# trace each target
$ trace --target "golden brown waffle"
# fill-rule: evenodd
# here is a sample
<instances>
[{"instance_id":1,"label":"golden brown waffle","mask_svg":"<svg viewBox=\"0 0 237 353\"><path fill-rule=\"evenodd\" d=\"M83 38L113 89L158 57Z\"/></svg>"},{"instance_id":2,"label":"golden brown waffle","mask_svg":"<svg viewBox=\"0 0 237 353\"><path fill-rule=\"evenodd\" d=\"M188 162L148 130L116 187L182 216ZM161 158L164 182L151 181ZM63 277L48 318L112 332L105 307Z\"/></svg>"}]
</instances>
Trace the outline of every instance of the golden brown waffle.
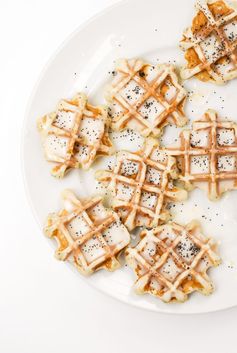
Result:
<instances>
[{"instance_id":1,"label":"golden brown waffle","mask_svg":"<svg viewBox=\"0 0 237 353\"><path fill-rule=\"evenodd\" d=\"M116 164L113 171L98 171L96 174L97 180L108 183L108 189L112 191L113 209L118 212L127 228L131 230L138 226L145 226L150 227L157 226L161 220L166 221L169 217L169 213L166 209L167 203L171 201L179 201L187 199L187 192L174 186L172 180L176 175L176 166L175 159L165 154L159 147L157 140L148 137L142 150L136 153L130 153L126 151L122 151L118 152L117 157Z\"/></svg>"},{"instance_id":2,"label":"golden brown waffle","mask_svg":"<svg viewBox=\"0 0 237 353\"><path fill-rule=\"evenodd\" d=\"M149 293L168 303L174 301L183 302L188 299L188 294L198 291L206 295L211 294L213 290L213 285L206 271L211 267L219 265L221 261L216 251L216 243L202 234L199 224L193 221L185 227L174 223L169 223L151 230L146 230L141 233L141 240L137 246L133 248L129 247L126 251L126 258L128 263L137 275L137 279L135 283L135 288L138 294Z\"/></svg>"},{"instance_id":3,"label":"golden brown waffle","mask_svg":"<svg viewBox=\"0 0 237 353\"><path fill-rule=\"evenodd\" d=\"M218 84L222 84L232 79L237 77L237 8L232 7L227 1L219 0L198 0L196 3L197 14L193 20L192 26L185 31L181 42L181 46L185 52L185 57L187 61L187 66L181 72L181 78L186 79L196 76L203 81L213 81Z\"/></svg>"},{"instance_id":4,"label":"golden brown waffle","mask_svg":"<svg viewBox=\"0 0 237 353\"><path fill-rule=\"evenodd\" d=\"M88 200L79 201L72 191L66 189L63 194L64 206L63 210L56 214L50 214L48 218L45 230L46 235L57 240L58 246L56 253L56 257L60 260L65 260L69 259L77 268L82 274L87 275L95 271L103 268L110 271L117 269L120 265L118 257L121 252L130 242L130 236L124 225L122 225L117 214L104 208L101 197L94 197Z\"/></svg>"},{"instance_id":5,"label":"golden brown waffle","mask_svg":"<svg viewBox=\"0 0 237 353\"><path fill-rule=\"evenodd\" d=\"M178 126L183 126L187 123L187 119L184 114L183 109L186 97L186 91L180 85L173 66L166 64L154 66L145 63L141 60L128 60L124 59L119 61L116 68L114 80L108 90L107 98L110 105L110 111L112 130L119 131L125 128L130 128L138 131L144 136L152 135L156 136L160 135L163 127L170 123L176 124Z\"/></svg>"},{"instance_id":6,"label":"golden brown waffle","mask_svg":"<svg viewBox=\"0 0 237 353\"><path fill-rule=\"evenodd\" d=\"M98 155L108 155L111 150L111 143L108 136L108 122L106 109L102 107L94 107L88 103L85 95L81 93L75 96L72 100L61 100L58 105L56 111L41 118L38 122L38 127L42 135L46 159L57 164L52 170L52 174L57 177L63 177L66 171L71 168L79 168L88 169Z\"/></svg>"},{"instance_id":7,"label":"golden brown waffle","mask_svg":"<svg viewBox=\"0 0 237 353\"><path fill-rule=\"evenodd\" d=\"M219 199L222 194L228 190L237 189L237 124L231 121L223 121L219 120L216 112L212 110L208 110L202 119L194 121L192 130L184 130L180 135L180 147L170 147L165 149L168 154L177 157L178 161L178 165L181 171L180 179L184 181L188 190L194 187L198 187L206 191L210 200L214 200Z\"/></svg>"}]
</instances>

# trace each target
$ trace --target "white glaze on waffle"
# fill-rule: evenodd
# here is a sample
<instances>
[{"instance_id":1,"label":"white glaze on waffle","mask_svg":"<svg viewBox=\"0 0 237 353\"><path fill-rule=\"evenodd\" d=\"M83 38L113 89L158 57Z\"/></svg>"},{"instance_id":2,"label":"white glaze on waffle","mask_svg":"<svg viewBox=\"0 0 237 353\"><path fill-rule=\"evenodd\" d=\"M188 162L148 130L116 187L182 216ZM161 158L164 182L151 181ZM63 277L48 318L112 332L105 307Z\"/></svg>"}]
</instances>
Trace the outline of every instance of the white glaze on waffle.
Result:
<instances>
[{"instance_id":1,"label":"white glaze on waffle","mask_svg":"<svg viewBox=\"0 0 237 353\"><path fill-rule=\"evenodd\" d=\"M154 66L145 63L141 60L128 60L124 59L117 62L116 74L112 83L108 90L107 97L109 103L112 129L119 131L125 128L129 128L137 130L144 136L152 134L156 136L160 135L162 128L169 123L173 123L179 126L184 126L188 120L184 115L183 108L186 97L186 92L180 85L173 66L166 64Z\"/></svg>"},{"instance_id":2,"label":"white glaze on waffle","mask_svg":"<svg viewBox=\"0 0 237 353\"><path fill-rule=\"evenodd\" d=\"M131 230L138 226L145 226L149 227L156 226L162 221L168 220L169 214L166 208L168 202L172 200L175 201L180 201L187 198L187 192L173 185L172 178L176 178L176 166L175 159L165 154L159 147L157 140L148 137L142 150L136 153L130 153L126 151L120 151L117 155L117 160L113 171L98 171L96 175L97 179L108 184L108 189L112 191L113 209L118 212L127 228Z\"/></svg>"},{"instance_id":3,"label":"white glaze on waffle","mask_svg":"<svg viewBox=\"0 0 237 353\"><path fill-rule=\"evenodd\" d=\"M186 79L196 75L202 80L206 81L211 80L218 84L222 84L232 79L237 77L237 9L231 6L229 2L222 0L198 0L196 3L197 14L193 21L192 26L185 31L181 42L181 46L186 53L186 57L188 64L181 72L181 78Z\"/></svg>"},{"instance_id":4,"label":"white glaze on waffle","mask_svg":"<svg viewBox=\"0 0 237 353\"><path fill-rule=\"evenodd\" d=\"M135 248L129 247L126 251L126 258L127 262L135 272L137 277L135 284L135 289L138 294L150 293L165 302L170 302L174 301L183 302L188 299L188 295L194 291L198 291L206 295L211 294L214 288L212 283L206 271L212 266L216 266L220 263L220 259L216 251L216 243L202 234L199 224L193 221L185 227L174 223L169 223L150 230L146 230L141 233L141 240Z\"/></svg>"},{"instance_id":5,"label":"white glaze on waffle","mask_svg":"<svg viewBox=\"0 0 237 353\"><path fill-rule=\"evenodd\" d=\"M54 213L49 215L45 229L46 235L57 240L58 248L55 254L58 259L63 260L68 260L73 263L82 274L87 275L102 268L112 271L121 266L117 258L121 252L130 242L130 236L126 228L121 222L118 216L115 212L106 209L103 205L101 197L94 197L88 200L80 201L71 190L65 190L63 194L64 208L58 213Z\"/></svg>"},{"instance_id":6,"label":"white glaze on waffle","mask_svg":"<svg viewBox=\"0 0 237 353\"><path fill-rule=\"evenodd\" d=\"M180 147L170 147L165 149L168 154L177 157L179 167L181 171L180 179L184 181L187 188L198 187L205 190L211 200L217 200L224 192L237 188L237 124L233 122L219 119L216 112L212 110L208 110L202 119L193 122L192 130L184 130L180 135Z\"/></svg>"},{"instance_id":7,"label":"white glaze on waffle","mask_svg":"<svg viewBox=\"0 0 237 353\"><path fill-rule=\"evenodd\" d=\"M66 171L71 168L79 168L88 169L98 155L108 155L111 151L111 143L108 137L108 125L107 110L102 107L94 107L88 104L85 94L77 94L71 101L62 100L60 101L55 112L44 116L38 122L38 127L42 135L46 160L57 163L52 170L52 175L59 177L63 177Z\"/></svg>"}]
</instances>

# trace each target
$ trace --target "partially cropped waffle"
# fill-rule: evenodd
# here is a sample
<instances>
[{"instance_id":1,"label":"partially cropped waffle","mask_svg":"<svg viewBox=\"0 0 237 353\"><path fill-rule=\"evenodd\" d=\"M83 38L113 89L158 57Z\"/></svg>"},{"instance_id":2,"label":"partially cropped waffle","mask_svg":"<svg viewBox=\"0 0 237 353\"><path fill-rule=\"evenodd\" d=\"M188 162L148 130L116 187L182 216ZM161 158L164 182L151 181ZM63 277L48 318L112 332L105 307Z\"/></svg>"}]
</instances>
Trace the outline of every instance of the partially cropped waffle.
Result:
<instances>
[{"instance_id":1,"label":"partially cropped waffle","mask_svg":"<svg viewBox=\"0 0 237 353\"><path fill-rule=\"evenodd\" d=\"M181 78L186 79L196 76L203 81L212 81L218 84L222 84L232 79L237 77L237 7L233 7L230 2L219 0L197 0L196 5L197 13L192 22L192 26L185 31L181 42L181 46L185 52L185 57L187 61L187 66L181 72Z\"/></svg>"},{"instance_id":2,"label":"partially cropped waffle","mask_svg":"<svg viewBox=\"0 0 237 353\"><path fill-rule=\"evenodd\" d=\"M49 215L45 229L46 235L57 240L58 246L56 253L56 257L61 260L65 260L69 259L83 275L88 275L99 269L103 268L107 270L112 271L121 266L117 258L121 252L130 242L130 236L125 226L122 225L117 214L104 208L101 197L94 197L88 200L80 201L71 190L67 190L63 193L64 207L59 213L54 213Z\"/></svg>"},{"instance_id":3,"label":"partially cropped waffle","mask_svg":"<svg viewBox=\"0 0 237 353\"><path fill-rule=\"evenodd\" d=\"M126 251L126 258L128 263L135 272L137 277L135 284L136 292L140 294L149 293L159 298L165 302L172 302L174 301L183 302L187 300L190 293L198 291L205 295L211 294L214 288L213 284L208 276L207 271L210 267L220 265L220 258L216 251L216 243L202 234L199 224L195 222L192 222L185 227L174 223L169 223L151 230L145 230L141 235L141 240L137 246L133 248L129 247Z\"/></svg>"},{"instance_id":4,"label":"partially cropped waffle","mask_svg":"<svg viewBox=\"0 0 237 353\"><path fill-rule=\"evenodd\" d=\"M205 114L202 119L193 122L192 130L184 130L180 135L180 146L166 148L166 152L170 155L177 157L179 166L181 173L180 179L184 181L187 188L189 189L196 187L203 189L207 192L210 200L214 200L219 199L224 192L237 188L237 124L233 122L219 119L216 112L212 110L208 110Z\"/></svg>"},{"instance_id":5,"label":"partially cropped waffle","mask_svg":"<svg viewBox=\"0 0 237 353\"><path fill-rule=\"evenodd\" d=\"M52 174L57 177L63 177L66 171L72 168L79 168L88 169L98 155L108 155L111 149L111 143L108 136L108 122L106 109L102 107L94 107L88 103L86 96L83 94L77 94L73 99L60 101L55 112L44 116L38 121L38 127L42 135L45 154L47 160L55 162L55 166L52 170Z\"/></svg>"},{"instance_id":6,"label":"partially cropped waffle","mask_svg":"<svg viewBox=\"0 0 237 353\"><path fill-rule=\"evenodd\" d=\"M119 61L116 68L114 80L108 90L107 98L109 102L112 130L119 131L128 128L134 129L140 132L145 137L151 134L158 137L162 132L162 128L167 124L172 123L178 126L185 126L187 119L184 114L183 109L186 97L186 92L179 83L174 67L171 65L166 64L154 66L145 63L141 60L137 59L129 60L124 59Z\"/></svg>"},{"instance_id":7,"label":"partially cropped waffle","mask_svg":"<svg viewBox=\"0 0 237 353\"><path fill-rule=\"evenodd\" d=\"M117 153L117 158L115 166L112 171L98 171L96 175L97 179L108 184L108 189L112 191L113 208L120 216L127 227L130 231L139 226L143 226L152 227L156 226L169 218L169 213L166 208L168 202L173 201L181 201L187 199L187 192L174 186L172 179L176 177L176 164L175 159L169 156L160 149L157 140L150 138L145 141L143 150L136 153L130 153L126 151L121 151Z\"/></svg>"}]
</instances>

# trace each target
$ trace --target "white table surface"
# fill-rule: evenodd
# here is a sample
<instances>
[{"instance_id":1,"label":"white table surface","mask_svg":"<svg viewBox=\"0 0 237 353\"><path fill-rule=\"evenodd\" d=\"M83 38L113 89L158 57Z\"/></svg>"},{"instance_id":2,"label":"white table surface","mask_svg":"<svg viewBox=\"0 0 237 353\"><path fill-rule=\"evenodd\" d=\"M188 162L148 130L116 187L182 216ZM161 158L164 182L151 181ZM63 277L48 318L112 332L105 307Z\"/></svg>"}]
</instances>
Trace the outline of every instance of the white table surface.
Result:
<instances>
[{"instance_id":1,"label":"white table surface","mask_svg":"<svg viewBox=\"0 0 237 353\"><path fill-rule=\"evenodd\" d=\"M20 152L21 129L27 100L43 66L58 46L76 27L98 11L115 2L114 0L20 0L12 0L6 1L0 0L1 19L0 24L1 37L0 72L1 121L0 142L2 152L0 174L1 187L0 278L0 353L36 353L67 352L96 353L109 352L115 353L124 352L171 352L194 353L219 352L236 353L236 328L237 308L213 314L192 316L173 316L141 311L118 302L98 292L86 284L78 274L77 278L68 267L54 259L52 252L34 219L26 199L21 173Z\"/></svg>"}]
</instances>

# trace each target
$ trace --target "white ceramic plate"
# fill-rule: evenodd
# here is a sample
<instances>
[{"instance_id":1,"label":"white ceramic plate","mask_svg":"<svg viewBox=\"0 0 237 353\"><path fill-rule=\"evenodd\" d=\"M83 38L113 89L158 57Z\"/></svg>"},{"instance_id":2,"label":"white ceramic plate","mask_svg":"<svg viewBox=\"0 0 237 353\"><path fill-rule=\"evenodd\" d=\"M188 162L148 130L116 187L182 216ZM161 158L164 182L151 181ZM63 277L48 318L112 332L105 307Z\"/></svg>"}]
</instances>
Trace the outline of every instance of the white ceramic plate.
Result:
<instances>
[{"instance_id":1,"label":"white ceramic plate","mask_svg":"<svg viewBox=\"0 0 237 353\"><path fill-rule=\"evenodd\" d=\"M121 57L141 57L152 62L173 62L177 65L184 63L183 54L178 47L178 42L185 27L189 25L194 12L194 1L186 0L172 1L150 0L132 0L121 2L105 11L77 30L62 46L44 70L30 101L24 129L23 157L25 178L29 197L36 217L42 227L48 212L59 210L61 205L60 192L65 188L72 188L80 196L84 197L96 192L96 184L93 173L105 163L100 159L89 172L73 171L63 180L54 179L50 174L51 165L44 160L39 136L36 127L36 118L55 109L56 104L61 97L70 97L77 91L85 91L90 97L92 103L99 104L104 102L103 93L104 86L111 80L114 60ZM216 286L216 292L207 298L198 293L192 295L189 301L183 304L165 304L149 295L137 296L132 289L134 274L126 267L113 273L102 271L86 280L102 291L129 304L159 312L176 313L198 313L218 310L237 305L237 217L236 208L237 192L233 191L225 195L222 200L215 203L210 202L202 191L196 190L191 193L188 201L177 207L174 216L175 220L185 223L195 218L201 222L206 234L215 236L220 242L220 248L223 264L218 268L210 271ZM207 108L215 108L223 117L236 118L237 79L223 87L202 83L197 80L191 80L184 85L188 90L193 91L186 106L186 111L191 120L200 117ZM135 150L141 142L138 136L129 146L124 137L115 139L116 147ZM178 129L169 128L169 134L166 133L165 140L169 142L178 134ZM49 256L53 256L53 251L49 248Z\"/></svg>"}]
</instances>

